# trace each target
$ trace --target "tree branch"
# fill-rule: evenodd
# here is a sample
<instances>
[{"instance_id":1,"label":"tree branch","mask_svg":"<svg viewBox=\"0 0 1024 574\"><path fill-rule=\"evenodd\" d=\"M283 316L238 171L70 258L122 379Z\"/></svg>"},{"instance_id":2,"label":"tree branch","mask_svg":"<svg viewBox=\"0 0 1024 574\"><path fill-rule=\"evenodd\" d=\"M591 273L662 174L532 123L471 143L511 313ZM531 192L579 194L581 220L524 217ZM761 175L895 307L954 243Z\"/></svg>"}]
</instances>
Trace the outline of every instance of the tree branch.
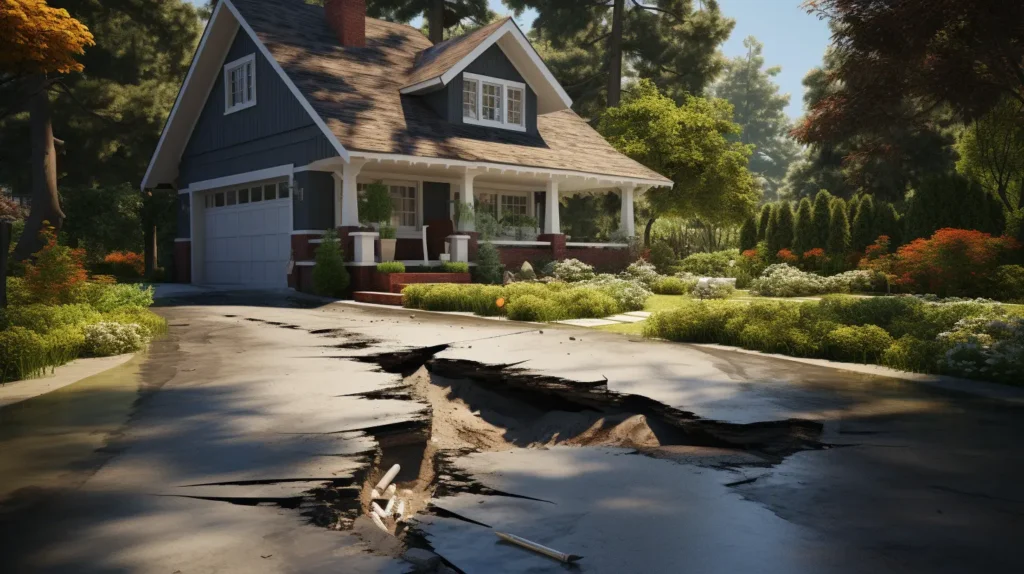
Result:
<instances>
[{"instance_id":1,"label":"tree branch","mask_svg":"<svg viewBox=\"0 0 1024 574\"><path fill-rule=\"evenodd\" d=\"M641 4L638 0L630 0L637 9L662 13L670 16L678 23L683 23L686 21L678 15L668 10L658 7Z\"/></svg>"},{"instance_id":2,"label":"tree branch","mask_svg":"<svg viewBox=\"0 0 1024 574\"><path fill-rule=\"evenodd\" d=\"M121 125L121 122L110 117L101 114L89 108L74 95L68 86L61 81L57 80L52 85L56 86L85 112L103 121L116 125Z\"/></svg>"}]
</instances>

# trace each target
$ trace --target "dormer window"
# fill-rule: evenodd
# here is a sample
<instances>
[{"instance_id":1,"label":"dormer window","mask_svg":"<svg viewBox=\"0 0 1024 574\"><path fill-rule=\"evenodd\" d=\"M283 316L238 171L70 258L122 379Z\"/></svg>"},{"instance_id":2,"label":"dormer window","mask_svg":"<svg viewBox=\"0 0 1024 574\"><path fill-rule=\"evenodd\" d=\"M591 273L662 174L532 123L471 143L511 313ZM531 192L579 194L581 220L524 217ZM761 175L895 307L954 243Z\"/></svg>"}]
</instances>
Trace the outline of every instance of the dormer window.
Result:
<instances>
[{"instance_id":1,"label":"dormer window","mask_svg":"<svg viewBox=\"0 0 1024 574\"><path fill-rule=\"evenodd\" d=\"M224 68L225 102L225 115L251 107L256 104L255 85L255 58L253 53L245 57L227 64Z\"/></svg>"},{"instance_id":2,"label":"dormer window","mask_svg":"<svg viewBox=\"0 0 1024 574\"><path fill-rule=\"evenodd\" d=\"M521 131L525 131L525 84L511 81L465 73L463 79L463 121L468 124L488 126Z\"/></svg>"}]
</instances>

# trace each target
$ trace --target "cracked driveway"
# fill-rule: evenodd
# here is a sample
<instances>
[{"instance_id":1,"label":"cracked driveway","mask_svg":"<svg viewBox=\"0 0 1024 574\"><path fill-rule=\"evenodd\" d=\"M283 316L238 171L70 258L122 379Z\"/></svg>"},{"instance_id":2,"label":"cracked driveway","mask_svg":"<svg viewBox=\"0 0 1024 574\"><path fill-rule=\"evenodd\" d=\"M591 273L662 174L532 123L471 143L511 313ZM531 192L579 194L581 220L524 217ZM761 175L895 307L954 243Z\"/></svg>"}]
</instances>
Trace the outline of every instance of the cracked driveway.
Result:
<instances>
[{"instance_id":1,"label":"cracked driveway","mask_svg":"<svg viewBox=\"0 0 1024 574\"><path fill-rule=\"evenodd\" d=\"M313 308L303 299L272 295L221 293L182 300L161 309L172 329L136 367L138 385L117 388L135 402L115 431L103 428L104 446L50 486L0 494L0 572L408 572L412 568L351 524L365 509L368 487L392 461L403 464L398 487L409 491L415 515L399 528L407 544L432 548L457 572L559 572L562 566L495 540L491 529L507 531L586 558L577 567L584 572L1009 572L1023 569L1017 548L1024 530L1023 407L887 378L718 349L632 340L609 333L335 304ZM26 462L0 455L3 472L18 472ZM83 423L61 419L44 433Z\"/></svg>"}]
</instances>

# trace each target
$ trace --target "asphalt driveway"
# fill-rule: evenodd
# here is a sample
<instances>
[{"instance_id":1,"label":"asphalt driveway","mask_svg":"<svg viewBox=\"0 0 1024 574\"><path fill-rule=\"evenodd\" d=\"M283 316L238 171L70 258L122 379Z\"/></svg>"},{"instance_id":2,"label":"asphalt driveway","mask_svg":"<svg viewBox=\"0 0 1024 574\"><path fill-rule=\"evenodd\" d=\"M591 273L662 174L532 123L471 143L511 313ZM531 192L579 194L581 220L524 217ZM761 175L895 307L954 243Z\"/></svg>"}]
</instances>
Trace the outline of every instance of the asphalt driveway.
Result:
<instances>
[{"instance_id":1,"label":"asphalt driveway","mask_svg":"<svg viewBox=\"0 0 1024 574\"><path fill-rule=\"evenodd\" d=\"M102 436L102 447L72 464L48 487L21 490L0 503L0 559L3 572L409 572L403 545L433 550L446 561L440 568L466 572L560 572L562 565L498 541L493 530L507 531L586 558L576 567L583 572L1020 572L1018 545L1024 530L1023 406L894 379L730 351L637 340L595 331L335 304L325 305L289 295L218 293L174 300L160 310L171 322L171 335L155 344L147 356L111 375L119 385L102 391L126 405L121 423L91 430L88 419L50 419L39 404L34 436ZM395 462L403 468L396 481L409 509L405 521L388 525L399 537L382 536L365 518L371 485ZM33 444L0 461L8 473L24 467ZM0 408L0 445L26 437L4 435L5 411Z\"/></svg>"}]
</instances>

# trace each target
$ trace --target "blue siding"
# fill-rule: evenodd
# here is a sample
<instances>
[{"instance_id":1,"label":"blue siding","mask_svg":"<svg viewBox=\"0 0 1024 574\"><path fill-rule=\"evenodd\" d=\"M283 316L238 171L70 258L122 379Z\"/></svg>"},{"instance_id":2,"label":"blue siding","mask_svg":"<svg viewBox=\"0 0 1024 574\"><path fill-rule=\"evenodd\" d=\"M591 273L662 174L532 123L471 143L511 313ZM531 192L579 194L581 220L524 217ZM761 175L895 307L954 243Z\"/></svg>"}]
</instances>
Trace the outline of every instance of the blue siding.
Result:
<instances>
[{"instance_id":1,"label":"blue siding","mask_svg":"<svg viewBox=\"0 0 1024 574\"><path fill-rule=\"evenodd\" d=\"M294 186L297 192L293 194L293 229L300 230L326 230L334 227L334 180L332 174L325 172L307 171L296 173L294 177Z\"/></svg>"},{"instance_id":2,"label":"blue siding","mask_svg":"<svg viewBox=\"0 0 1024 574\"><path fill-rule=\"evenodd\" d=\"M190 218L190 195L186 193L178 194L177 209L177 230L176 237L184 239L191 237Z\"/></svg>"},{"instance_id":3,"label":"blue siding","mask_svg":"<svg viewBox=\"0 0 1024 574\"><path fill-rule=\"evenodd\" d=\"M497 45L493 45L464 70L468 73L492 77L526 84L526 124L527 132L534 135L538 134L537 125L537 95ZM425 103L443 118L455 124L462 124L462 104L463 74L460 74L442 89L422 96Z\"/></svg>"},{"instance_id":4,"label":"blue siding","mask_svg":"<svg viewBox=\"0 0 1024 574\"><path fill-rule=\"evenodd\" d=\"M179 168L179 185L183 187L193 182L291 163L299 167L317 160L337 155L333 147L261 53L248 35L240 28L223 62L231 62L255 53L256 106L226 115L223 69L220 71L183 154Z\"/></svg>"}]
</instances>

